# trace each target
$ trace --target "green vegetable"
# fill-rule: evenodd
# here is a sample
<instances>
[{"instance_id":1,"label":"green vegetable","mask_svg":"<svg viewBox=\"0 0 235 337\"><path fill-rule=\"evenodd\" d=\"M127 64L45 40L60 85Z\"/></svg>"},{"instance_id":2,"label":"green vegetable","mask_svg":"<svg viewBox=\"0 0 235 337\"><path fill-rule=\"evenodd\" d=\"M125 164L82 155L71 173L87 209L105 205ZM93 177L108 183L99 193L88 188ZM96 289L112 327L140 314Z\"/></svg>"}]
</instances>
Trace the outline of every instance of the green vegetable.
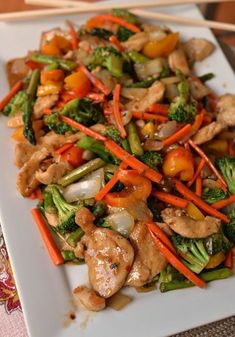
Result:
<instances>
[{"instance_id":1,"label":"green vegetable","mask_svg":"<svg viewBox=\"0 0 235 337\"><path fill-rule=\"evenodd\" d=\"M147 199L147 205L151 212L152 212L153 216L153 221L159 222L163 222L161 215L161 213L157 206L157 199L155 197L151 196Z\"/></svg>"},{"instance_id":2,"label":"green vegetable","mask_svg":"<svg viewBox=\"0 0 235 337\"><path fill-rule=\"evenodd\" d=\"M31 59L36 62L47 65L51 65L55 66L56 63L61 69L62 69L66 71L71 71L75 68L77 67L77 63L73 61L65 59L60 58L55 56L49 56L37 53L31 55Z\"/></svg>"},{"instance_id":3,"label":"green vegetable","mask_svg":"<svg viewBox=\"0 0 235 337\"><path fill-rule=\"evenodd\" d=\"M107 211L107 206L105 202L101 200L102 201L97 201L92 208L92 212L95 217L95 218L99 218L104 217Z\"/></svg>"},{"instance_id":4,"label":"green vegetable","mask_svg":"<svg viewBox=\"0 0 235 337\"><path fill-rule=\"evenodd\" d=\"M61 178L58 183L64 187L65 187L77 181L89 173L90 173L104 166L105 164L105 162L99 158L97 158L92 160L80 166L74 170L70 172Z\"/></svg>"},{"instance_id":5,"label":"green vegetable","mask_svg":"<svg viewBox=\"0 0 235 337\"><path fill-rule=\"evenodd\" d=\"M220 252L226 253L232 248L232 244L231 243L223 233L216 233L204 239L204 245L209 255L214 255Z\"/></svg>"},{"instance_id":6,"label":"green vegetable","mask_svg":"<svg viewBox=\"0 0 235 337\"><path fill-rule=\"evenodd\" d=\"M122 140L121 135L120 137L120 132L113 126L107 126L104 132L104 135L116 142L116 143L121 144Z\"/></svg>"},{"instance_id":7,"label":"green vegetable","mask_svg":"<svg viewBox=\"0 0 235 337\"><path fill-rule=\"evenodd\" d=\"M66 240L66 241L70 246L75 247L77 246L78 241L80 241L80 240L84 234L84 232L81 228L77 228L75 231L70 234Z\"/></svg>"},{"instance_id":8,"label":"green vegetable","mask_svg":"<svg viewBox=\"0 0 235 337\"><path fill-rule=\"evenodd\" d=\"M120 163L119 159L113 155L110 151L107 150L101 141L98 141L90 137L86 136L84 136L78 141L77 146L83 149L88 150L96 154L107 163L118 164Z\"/></svg>"},{"instance_id":9,"label":"green vegetable","mask_svg":"<svg viewBox=\"0 0 235 337\"><path fill-rule=\"evenodd\" d=\"M113 175L117 169L117 166L113 165L115 166L115 170L113 171L114 170L109 170L108 165L105 168L105 183L109 183L108 182L113 176ZM119 180L113 187L110 191L111 192L120 192L124 187L124 186Z\"/></svg>"},{"instance_id":10,"label":"green vegetable","mask_svg":"<svg viewBox=\"0 0 235 337\"><path fill-rule=\"evenodd\" d=\"M123 74L123 64L124 60L120 52L118 52L115 48L111 47L107 46L109 47L99 47L94 50L91 58L90 65L90 66L94 67L95 66L100 65L107 69L114 77L121 77Z\"/></svg>"},{"instance_id":11,"label":"green vegetable","mask_svg":"<svg viewBox=\"0 0 235 337\"><path fill-rule=\"evenodd\" d=\"M4 115L7 116L11 117L15 115L20 111L24 108L23 107L26 97L26 92L22 90L21 90L10 100L8 104L4 107L3 112Z\"/></svg>"},{"instance_id":12,"label":"green vegetable","mask_svg":"<svg viewBox=\"0 0 235 337\"><path fill-rule=\"evenodd\" d=\"M136 24L138 24L138 19L135 15L124 9L117 8L115 9L116 8L112 9L112 15L115 16L120 17L131 23Z\"/></svg>"},{"instance_id":13,"label":"green vegetable","mask_svg":"<svg viewBox=\"0 0 235 337\"><path fill-rule=\"evenodd\" d=\"M81 207L79 206L72 205L66 202L58 187L55 185L50 185L49 189L52 195L52 198L56 208L58 212L59 219L59 223L56 227L57 232L58 231L63 235L64 235L69 232L70 233L74 231L78 228L78 226L75 222L75 215L76 211Z\"/></svg>"},{"instance_id":14,"label":"green vegetable","mask_svg":"<svg viewBox=\"0 0 235 337\"><path fill-rule=\"evenodd\" d=\"M203 241L204 240L198 239L199 240L193 239L189 239L181 236L177 234L175 234L171 236L171 240L177 251L181 256L183 258L182 261L186 266L194 272L198 274L202 271L209 261L209 256L204 246Z\"/></svg>"},{"instance_id":15,"label":"green vegetable","mask_svg":"<svg viewBox=\"0 0 235 337\"><path fill-rule=\"evenodd\" d=\"M169 77L170 75L170 69L166 66L164 66L160 74L160 79L163 78Z\"/></svg>"},{"instance_id":16,"label":"green vegetable","mask_svg":"<svg viewBox=\"0 0 235 337\"><path fill-rule=\"evenodd\" d=\"M75 98L64 105L63 110L62 108L61 114L67 116L72 119L87 126L90 126L100 122L103 122L103 117L101 109L99 105L97 104L92 104L92 100L85 98L79 99L81 98Z\"/></svg>"},{"instance_id":17,"label":"green vegetable","mask_svg":"<svg viewBox=\"0 0 235 337\"><path fill-rule=\"evenodd\" d=\"M39 83L40 76L40 72L38 69L34 69L32 73L28 87L26 91L26 95L25 100L23 106L23 116L24 128L23 133L25 137L31 144L36 145L36 140L34 131L32 125L31 117L33 110L33 105L37 89L37 87Z\"/></svg>"},{"instance_id":18,"label":"green vegetable","mask_svg":"<svg viewBox=\"0 0 235 337\"><path fill-rule=\"evenodd\" d=\"M234 220L235 220L235 208L233 208L228 214L228 216L231 221Z\"/></svg>"},{"instance_id":19,"label":"green vegetable","mask_svg":"<svg viewBox=\"0 0 235 337\"><path fill-rule=\"evenodd\" d=\"M141 146L141 144L136 127L134 123L132 122L130 122L127 126L127 130L128 136L127 138L130 145L131 151L133 155L142 156L144 152Z\"/></svg>"},{"instance_id":20,"label":"green vegetable","mask_svg":"<svg viewBox=\"0 0 235 337\"><path fill-rule=\"evenodd\" d=\"M182 274L169 264L161 271L159 279L159 283L165 283L172 282L177 282L185 280L185 278Z\"/></svg>"},{"instance_id":21,"label":"green vegetable","mask_svg":"<svg viewBox=\"0 0 235 337\"><path fill-rule=\"evenodd\" d=\"M139 158L139 159L150 167L156 170L157 166L161 166L163 162L163 158L161 154L157 152L151 151L147 151L149 152L146 152L142 155Z\"/></svg>"},{"instance_id":22,"label":"green vegetable","mask_svg":"<svg viewBox=\"0 0 235 337\"><path fill-rule=\"evenodd\" d=\"M158 79L155 77L153 78L151 78L140 82L136 82L131 84L126 87L131 88L148 88Z\"/></svg>"},{"instance_id":23,"label":"green vegetable","mask_svg":"<svg viewBox=\"0 0 235 337\"><path fill-rule=\"evenodd\" d=\"M142 54L137 52L138 51L131 50L133 51L128 52L128 55L133 62L138 64L142 64L147 62L151 60L150 59L146 57Z\"/></svg>"},{"instance_id":24,"label":"green vegetable","mask_svg":"<svg viewBox=\"0 0 235 337\"><path fill-rule=\"evenodd\" d=\"M62 121L57 113L58 112L53 112L49 115L45 115L44 118L44 122L48 127L51 130L58 134L64 134L68 132L76 132L76 130L74 129L66 123Z\"/></svg>"},{"instance_id":25,"label":"green vegetable","mask_svg":"<svg viewBox=\"0 0 235 337\"><path fill-rule=\"evenodd\" d=\"M224 233L229 240L234 243L235 243L235 219L233 219L230 223L225 225L224 228Z\"/></svg>"},{"instance_id":26,"label":"green vegetable","mask_svg":"<svg viewBox=\"0 0 235 337\"><path fill-rule=\"evenodd\" d=\"M220 170L226 182L230 193L235 194L235 158L230 156L226 156L226 155L216 161L216 164Z\"/></svg>"},{"instance_id":27,"label":"green vegetable","mask_svg":"<svg viewBox=\"0 0 235 337\"><path fill-rule=\"evenodd\" d=\"M130 145L128 139L124 139L123 141L122 139L122 145L123 149L129 153L131 153L131 150Z\"/></svg>"},{"instance_id":28,"label":"green vegetable","mask_svg":"<svg viewBox=\"0 0 235 337\"><path fill-rule=\"evenodd\" d=\"M210 80L216 76L212 73L208 73L204 75L203 75L199 77L198 77L201 82L204 83L209 80Z\"/></svg>"},{"instance_id":29,"label":"green vegetable","mask_svg":"<svg viewBox=\"0 0 235 337\"><path fill-rule=\"evenodd\" d=\"M50 191L48 191L45 189L43 193L44 201L44 208L45 212L52 214L53 214L57 213L57 209L53 201L52 194Z\"/></svg>"},{"instance_id":30,"label":"green vegetable","mask_svg":"<svg viewBox=\"0 0 235 337\"><path fill-rule=\"evenodd\" d=\"M192 122L193 122L194 118L198 111L197 106L195 102L190 100L190 95L189 88L186 82L187 81L183 81L178 84L178 87L179 95L178 99L170 104L169 111L168 115L169 119L174 120L181 123Z\"/></svg>"},{"instance_id":31,"label":"green vegetable","mask_svg":"<svg viewBox=\"0 0 235 337\"><path fill-rule=\"evenodd\" d=\"M88 33L94 36L100 37L99 38L104 40L109 41L110 36L114 35L113 34L113 33L106 29L102 28L95 27Z\"/></svg>"},{"instance_id":32,"label":"green vegetable","mask_svg":"<svg viewBox=\"0 0 235 337\"><path fill-rule=\"evenodd\" d=\"M79 264L83 264L85 260L77 258L74 253L73 251L67 250L63 250L62 249L61 254L64 260L64 262L71 262Z\"/></svg>"},{"instance_id":33,"label":"green vegetable","mask_svg":"<svg viewBox=\"0 0 235 337\"><path fill-rule=\"evenodd\" d=\"M204 191L203 192L202 197L207 203L212 204L220 200L226 199L228 195L222 189L218 188L206 188L202 190Z\"/></svg>"},{"instance_id":34,"label":"green vegetable","mask_svg":"<svg viewBox=\"0 0 235 337\"><path fill-rule=\"evenodd\" d=\"M225 279L231 277L233 274L232 270L228 268L220 268L222 269L217 269L210 271L204 272L200 274L200 278L205 282L209 282L221 279ZM160 285L160 290L161 292L165 292L173 290L186 288L195 286L194 285L194 284L188 280L184 280L180 281L162 282Z\"/></svg>"},{"instance_id":35,"label":"green vegetable","mask_svg":"<svg viewBox=\"0 0 235 337\"><path fill-rule=\"evenodd\" d=\"M133 34L134 36L134 33L128 29L122 26L121 25L118 29L117 34L117 38L120 42L124 42L128 40Z\"/></svg>"}]
</instances>

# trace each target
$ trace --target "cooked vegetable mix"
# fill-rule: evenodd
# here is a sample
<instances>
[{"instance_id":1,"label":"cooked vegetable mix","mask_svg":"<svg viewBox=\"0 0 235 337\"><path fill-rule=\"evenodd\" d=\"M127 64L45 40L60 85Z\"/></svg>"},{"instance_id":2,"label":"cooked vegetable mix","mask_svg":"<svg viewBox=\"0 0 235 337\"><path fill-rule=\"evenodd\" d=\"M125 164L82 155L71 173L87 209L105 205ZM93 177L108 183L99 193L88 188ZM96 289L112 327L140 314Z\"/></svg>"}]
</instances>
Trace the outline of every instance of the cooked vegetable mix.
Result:
<instances>
[{"instance_id":1,"label":"cooked vegetable mix","mask_svg":"<svg viewBox=\"0 0 235 337\"><path fill-rule=\"evenodd\" d=\"M142 293L156 289L159 282L160 291L164 292L195 286L205 288L208 282L232 276L233 256L235 241L235 151L234 147L235 107L235 96L229 93L219 97L206 85L215 75L210 73L197 77L191 67L194 61L201 61L213 51L213 46L208 40L194 39L182 43L179 32L171 32L168 28L145 24L129 11L114 8L111 13L92 17L79 30L68 19L67 30L54 29L43 33L39 49L28 53L24 60L27 73L18 80L0 103L0 110L8 118L7 127L16 129L11 137L16 141L15 162L19 170L16 184L21 196L39 200L38 206L31 211L54 265L66 263L75 264L87 263L90 288L80 285L74 291L75 303L81 302L88 310L97 311L104 309L106 305L119 310L130 302L130 298L118 292L125 286L133 287ZM57 236L56 243L51 231Z\"/></svg>"}]
</instances>

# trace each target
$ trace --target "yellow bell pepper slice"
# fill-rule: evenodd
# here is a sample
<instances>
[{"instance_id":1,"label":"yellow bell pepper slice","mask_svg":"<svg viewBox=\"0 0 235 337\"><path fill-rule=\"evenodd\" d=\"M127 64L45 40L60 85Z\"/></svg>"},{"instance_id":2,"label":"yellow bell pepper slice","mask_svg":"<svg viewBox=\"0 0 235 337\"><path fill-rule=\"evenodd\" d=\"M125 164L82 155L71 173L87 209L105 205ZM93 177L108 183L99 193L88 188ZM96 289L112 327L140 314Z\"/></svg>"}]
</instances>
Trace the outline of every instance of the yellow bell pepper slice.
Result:
<instances>
[{"instance_id":1,"label":"yellow bell pepper slice","mask_svg":"<svg viewBox=\"0 0 235 337\"><path fill-rule=\"evenodd\" d=\"M176 33L172 33L163 38L163 39L155 41L150 41L146 43L142 51L145 56L151 59L153 59L159 57L165 57L169 55L175 48L178 42L179 38L179 34L178 32Z\"/></svg>"},{"instance_id":2,"label":"yellow bell pepper slice","mask_svg":"<svg viewBox=\"0 0 235 337\"><path fill-rule=\"evenodd\" d=\"M49 95L54 94L58 94L61 90L63 86L63 84L61 83L49 83L46 85L40 85L37 90L37 96L40 97Z\"/></svg>"},{"instance_id":3,"label":"yellow bell pepper slice","mask_svg":"<svg viewBox=\"0 0 235 337\"><path fill-rule=\"evenodd\" d=\"M186 210L187 210L188 215L193 219L197 221L205 220L203 219L205 218L203 214L193 203L189 203Z\"/></svg>"},{"instance_id":4,"label":"yellow bell pepper slice","mask_svg":"<svg viewBox=\"0 0 235 337\"><path fill-rule=\"evenodd\" d=\"M143 136L146 136L151 139L154 139L155 127L153 122L149 122L142 128L141 132Z\"/></svg>"},{"instance_id":5,"label":"yellow bell pepper slice","mask_svg":"<svg viewBox=\"0 0 235 337\"><path fill-rule=\"evenodd\" d=\"M211 256L209 261L205 268L206 269L211 269L215 268L219 265L224 261L226 256L225 255L223 252L220 252L216 254Z\"/></svg>"}]
</instances>

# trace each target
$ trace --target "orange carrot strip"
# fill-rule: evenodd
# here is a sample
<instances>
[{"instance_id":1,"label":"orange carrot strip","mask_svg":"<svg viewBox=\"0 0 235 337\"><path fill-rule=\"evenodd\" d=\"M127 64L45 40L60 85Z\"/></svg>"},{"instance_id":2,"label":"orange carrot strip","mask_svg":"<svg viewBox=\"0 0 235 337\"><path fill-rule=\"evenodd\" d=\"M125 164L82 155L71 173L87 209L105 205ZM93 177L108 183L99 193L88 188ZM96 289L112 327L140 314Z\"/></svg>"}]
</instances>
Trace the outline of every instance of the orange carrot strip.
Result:
<instances>
[{"instance_id":1,"label":"orange carrot strip","mask_svg":"<svg viewBox=\"0 0 235 337\"><path fill-rule=\"evenodd\" d=\"M196 179L196 189L195 194L200 197L201 197L202 191L202 180L201 176L198 176Z\"/></svg>"},{"instance_id":2,"label":"orange carrot strip","mask_svg":"<svg viewBox=\"0 0 235 337\"><path fill-rule=\"evenodd\" d=\"M156 235L158 239L162 241L172 252L176 254L176 251L169 238L166 234L157 224L153 223L146 223L147 228L148 226L149 231Z\"/></svg>"},{"instance_id":3,"label":"orange carrot strip","mask_svg":"<svg viewBox=\"0 0 235 337\"><path fill-rule=\"evenodd\" d=\"M200 113L195 116L195 120L193 124L192 125L192 129L193 133L196 133L200 128L203 122L203 119L205 110L203 108Z\"/></svg>"},{"instance_id":4,"label":"orange carrot strip","mask_svg":"<svg viewBox=\"0 0 235 337\"><path fill-rule=\"evenodd\" d=\"M224 262L225 267L227 267L231 269L233 268L233 256L232 251L230 251L226 254L226 258Z\"/></svg>"},{"instance_id":5,"label":"orange carrot strip","mask_svg":"<svg viewBox=\"0 0 235 337\"><path fill-rule=\"evenodd\" d=\"M156 113L164 115L168 115L168 112L169 106L167 105L157 103L153 103L148 109L149 112L152 113Z\"/></svg>"},{"instance_id":6,"label":"orange carrot strip","mask_svg":"<svg viewBox=\"0 0 235 337\"><path fill-rule=\"evenodd\" d=\"M97 194L95 198L97 202L98 201L102 200L105 196L114 186L118 181L118 174L121 169L125 169L129 166L123 162L122 162L117 170L114 174L113 176L105 186L104 186Z\"/></svg>"},{"instance_id":7,"label":"orange carrot strip","mask_svg":"<svg viewBox=\"0 0 235 337\"><path fill-rule=\"evenodd\" d=\"M161 115L153 114L142 112L133 112L132 115L133 118L147 120L152 119L156 120L160 122L165 122L169 119L166 117Z\"/></svg>"},{"instance_id":8,"label":"orange carrot strip","mask_svg":"<svg viewBox=\"0 0 235 337\"><path fill-rule=\"evenodd\" d=\"M159 250L166 258L170 264L182 274L189 280L196 285L201 288L205 288L206 285L204 281L202 280L189 269L172 253L166 245L164 245L162 241L158 238L150 231L151 234L156 246Z\"/></svg>"},{"instance_id":9,"label":"orange carrot strip","mask_svg":"<svg viewBox=\"0 0 235 337\"><path fill-rule=\"evenodd\" d=\"M175 180L175 186L177 191L187 199L192 202L197 206L209 214L222 220L223 222L228 223L229 223L229 221L228 217L215 209L209 205L200 198L182 183L178 180Z\"/></svg>"},{"instance_id":10,"label":"orange carrot strip","mask_svg":"<svg viewBox=\"0 0 235 337\"><path fill-rule=\"evenodd\" d=\"M114 116L117 126L118 129L122 138L126 138L127 134L123 124L122 118L119 105L120 95L121 90L121 86L120 84L116 84L114 91L113 98L113 110Z\"/></svg>"},{"instance_id":11,"label":"orange carrot strip","mask_svg":"<svg viewBox=\"0 0 235 337\"><path fill-rule=\"evenodd\" d=\"M200 174L206 162L204 158L202 158L199 163L196 171L192 179L189 181L187 185L190 187L194 182Z\"/></svg>"},{"instance_id":12,"label":"orange carrot strip","mask_svg":"<svg viewBox=\"0 0 235 337\"><path fill-rule=\"evenodd\" d=\"M72 147L74 143L67 143L63 145L57 149L55 151L56 154L59 155L61 154Z\"/></svg>"},{"instance_id":13,"label":"orange carrot strip","mask_svg":"<svg viewBox=\"0 0 235 337\"><path fill-rule=\"evenodd\" d=\"M124 46L122 45L115 35L111 35L109 38L109 41L116 46L119 51L122 52L125 50Z\"/></svg>"},{"instance_id":14,"label":"orange carrot strip","mask_svg":"<svg viewBox=\"0 0 235 337\"><path fill-rule=\"evenodd\" d=\"M50 115L52 112L52 110L48 108L44 108L43 112L45 113L43 114Z\"/></svg>"},{"instance_id":15,"label":"orange carrot strip","mask_svg":"<svg viewBox=\"0 0 235 337\"><path fill-rule=\"evenodd\" d=\"M105 95L109 95L110 91L110 89L108 88L99 80L90 72L89 71L82 63L78 62L81 68L81 69L84 73L97 89L104 93Z\"/></svg>"},{"instance_id":16,"label":"orange carrot strip","mask_svg":"<svg viewBox=\"0 0 235 337\"><path fill-rule=\"evenodd\" d=\"M35 208L31 210L31 213L39 229L40 233L48 251L50 256L52 260L55 265L59 265L64 263L63 256L62 258L61 254L54 241L51 233L40 212L39 209Z\"/></svg>"},{"instance_id":17,"label":"orange carrot strip","mask_svg":"<svg viewBox=\"0 0 235 337\"><path fill-rule=\"evenodd\" d=\"M89 20L87 21L86 26L87 27L90 29L91 29L97 26L97 24L99 24L103 22L108 21L115 23L124 27L130 30L135 33L141 32L140 31L140 29L135 25L127 21L122 18L118 17L108 14L104 15L101 15L93 17Z\"/></svg>"},{"instance_id":18,"label":"orange carrot strip","mask_svg":"<svg viewBox=\"0 0 235 337\"><path fill-rule=\"evenodd\" d=\"M186 200L178 197L174 195L164 192L157 191L153 191L152 194L154 196L155 196L160 200L166 203L168 203L177 207L184 209L188 206L189 202L189 201Z\"/></svg>"},{"instance_id":19,"label":"orange carrot strip","mask_svg":"<svg viewBox=\"0 0 235 337\"><path fill-rule=\"evenodd\" d=\"M0 112L8 103L22 87L23 85L23 81L21 80L19 81L12 87L10 91L0 102Z\"/></svg>"},{"instance_id":20,"label":"orange carrot strip","mask_svg":"<svg viewBox=\"0 0 235 337\"><path fill-rule=\"evenodd\" d=\"M74 26L70 20L66 20L67 25L68 25L71 38L71 42L72 50L74 50L78 49L78 36L74 27Z\"/></svg>"},{"instance_id":21,"label":"orange carrot strip","mask_svg":"<svg viewBox=\"0 0 235 337\"><path fill-rule=\"evenodd\" d=\"M97 140L105 141L106 139L107 138L103 136L97 132L96 132L89 128L69 118L65 116L60 116L61 120L76 129L77 129L82 132L86 134L86 135L96 139Z\"/></svg>"},{"instance_id":22,"label":"orange carrot strip","mask_svg":"<svg viewBox=\"0 0 235 337\"><path fill-rule=\"evenodd\" d=\"M221 209L230 204L234 202L235 202L235 195L231 195L229 198L218 201L212 204L211 206L216 209Z\"/></svg>"},{"instance_id":23,"label":"orange carrot strip","mask_svg":"<svg viewBox=\"0 0 235 337\"><path fill-rule=\"evenodd\" d=\"M215 167L213 163L211 161L201 149L190 139L188 141L192 148L203 158L204 158L207 163L211 169L217 177L219 181L220 181L222 186L221 186L224 191L228 190L227 189L227 187L226 183L218 171Z\"/></svg>"},{"instance_id":24,"label":"orange carrot strip","mask_svg":"<svg viewBox=\"0 0 235 337\"><path fill-rule=\"evenodd\" d=\"M165 146L169 146L177 142L182 138L186 136L191 130L192 128L191 124L187 124L178 131L169 137L163 140L162 142L164 145Z\"/></svg>"},{"instance_id":25,"label":"orange carrot strip","mask_svg":"<svg viewBox=\"0 0 235 337\"><path fill-rule=\"evenodd\" d=\"M229 139L227 140L228 144L228 154L231 156L235 157L235 155L234 144L233 139Z\"/></svg>"},{"instance_id":26,"label":"orange carrot strip","mask_svg":"<svg viewBox=\"0 0 235 337\"><path fill-rule=\"evenodd\" d=\"M44 198L40 187L35 190L36 197L39 201L43 201Z\"/></svg>"}]
</instances>

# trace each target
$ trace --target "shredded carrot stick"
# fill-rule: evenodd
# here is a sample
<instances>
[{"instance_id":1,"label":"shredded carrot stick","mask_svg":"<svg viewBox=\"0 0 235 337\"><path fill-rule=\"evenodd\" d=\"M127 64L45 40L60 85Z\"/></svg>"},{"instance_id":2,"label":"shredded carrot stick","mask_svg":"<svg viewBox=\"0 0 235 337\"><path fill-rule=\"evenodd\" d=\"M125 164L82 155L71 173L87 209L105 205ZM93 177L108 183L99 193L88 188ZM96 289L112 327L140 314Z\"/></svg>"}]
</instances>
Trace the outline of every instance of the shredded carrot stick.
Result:
<instances>
[{"instance_id":1,"label":"shredded carrot stick","mask_svg":"<svg viewBox=\"0 0 235 337\"><path fill-rule=\"evenodd\" d=\"M115 35L111 35L109 38L109 41L116 46L119 51L122 52L125 50L124 46L122 45Z\"/></svg>"},{"instance_id":2,"label":"shredded carrot stick","mask_svg":"<svg viewBox=\"0 0 235 337\"><path fill-rule=\"evenodd\" d=\"M143 112L133 112L132 115L133 118L147 120L152 119L156 120L160 122L165 122L169 119L165 116L160 115L156 114L152 114Z\"/></svg>"},{"instance_id":3,"label":"shredded carrot stick","mask_svg":"<svg viewBox=\"0 0 235 337\"><path fill-rule=\"evenodd\" d=\"M122 138L126 138L127 134L123 124L122 118L120 110L119 102L120 98L121 86L120 84L116 84L114 91L113 98L113 110L114 116L117 126L118 129Z\"/></svg>"},{"instance_id":4,"label":"shredded carrot stick","mask_svg":"<svg viewBox=\"0 0 235 337\"><path fill-rule=\"evenodd\" d=\"M168 203L177 207L184 209L188 206L189 202L189 201L186 200L178 197L174 195L164 192L157 191L153 191L152 194L154 196L155 196L160 200L166 203Z\"/></svg>"},{"instance_id":5,"label":"shredded carrot stick","mask_svg":"<svg viewBox=\"0 0 235 337\"><path fill-rule=\"evenodd\" d=\"M233 256L232 251L230 251L226 254L226 258L224 262L225 267L232 269L233 267Z\"/></svg>"},{"instance_id":6,"label":"shredded carrot stick","mask_svg":"<svg viewBox=\"0 0 235 337\"><path fill-rule=\"evenodd\" d=\"M227 191L227 187L226 183L218 171L215 167L213 163L211 161L201 149L190 139L188 141L191 146L201 157L202 159L203 157L211 169L217 177L218 179L221 183L221 188L225 191Z\"/></svg>"},{"instance_id":7,"label":"shredded carrot stick","mask_svg":"<svg viewBox=\"0 0 235 337\"><path fill-rule=\"evenodd\" d=\"M0 100L0 112L9 102L16 94L22 87L23 85L23 81L21 80L19 81L12 87L10 91L2 100L1 102Z\"/></svg>"},{"instance_id":8,"label":"shredded carrot stick","mask_svg":"<svg viewBox=\"0 0 235 337\"><path fill-rule=\"evenodd\" d=\"M201 288L205 288L206 285L204 281L202 280L189 269L183 264L175 254L171 252L169 248L157 237L154 235L152 231L150 231L151 234L156 246L159 250L166 258L171 265L182 274L189 280L196 285Z\"/></svg>"},{"instance_id":9,"label":"shredded carrot stick","mask_svg":"<svg viewBox=\"0 0 235 337\"><path fill-rule=\"evenodd\" d=\"M60 116L61 120L76 129L77 129L82 132L86 134L86 135L96 139L97 140L105 141L106 139L107 138L103 136L97 132L96 132L89 128L69 118L65 116Z\"/></svg>"},{"instance_id":10,"label":"shredded carrot stick","mask_svg":"<svg viewBox=\"0 0 235 337\"><path fill-rule=\"evenodd\" d=\"M189 134L192 128L191 124L187 124L178 131L169 137L163 140L162 142L164 145L165 146L169 146L177 142L188 134Z\"/></svg>"},{"instance_id":11,"label":"shredded carrot stick","mask_svg":"<svg viewBox=\"0 0 235 337\"><path fill-rule=\"evenodd\" d=\"M106 95L109 95L110 93L110 89L108 88L99 80L90 72L89 71L82 63L78 62L80 67L84 74L85 74L95 87Z\"/></svg>"},{"instance_id":12,"label":"shredded carrot stick","mask_svg":"<svg viewBox=\"0 0 235 337\"><path fill-rule=\"evenodd\" d=\"M199 163L196 171L193 177L188 183L187 185L190 187L194 182L200 174L206 162L204 158L201 158L200 162Z\"/></svg>"},{"instance_id":13,"label":"shredded carrot stick","mask_svg":"<svg viewBox=\"0 0 235 337\"><path fill-rule=\"evenodd\" d=\"M176 254L176 251L170 240L166 234L157 224L153 223L146 223L147 228L148 226L149 231L156 235L158 239L162 241L172 252Z\"/></svg>"},{"instance_id":14,"label":"shredded carrot stick","mask_svg":"<svg viewBox=\"0 0 235 337\"><path fill-rule=\"evenodd\" d=\"M233 139L229 139L227 140L228 144L228 154L231 156L235 157L235 155L234 144Z\"/></svg>"},{"instance_id":15,"label":"shredded carrot stick","mask_svg":"<svg viewBox=\"0 0 235 337\"><path fill-rule=\"evenodd\" d=\"M48 108L44 108L43 113L47 115L50 115L52 112L52 110Z\"/></svg>"},{"instance_id":16,"label":"shredded carrot stick","mask_svg":"<svg viewBox=\"0 0 235 337\"><path fill-rule=\"evenodd\" d=\"M231 195L229 198L218 201L212 204L212 207L216 209L221 209L230 204L234 202L235 202L235 195Z\"/></svg>"},{"instance_id":17,"label":"shredded carrot stick","mask_svg":"<svg viewBox=\"0 0 235 337\"><path fill-rule=\"evenodd\" d=\"M200 197L201 197L202 191L202 179L200 175L196 178L196 189L195 194Z\"/></svg>"},{"instance_id":18,"label":"shredded carrot stick","mask_svg":"<svg viewBox=\"0 0 235 337\"><path fill-rule=\"evenodd\" d=\"M96 198L95 196L96 201L98 201L102 200L105 196L115 185L118 181L118 172L119 174L120 170L125 169L129 166L123 162L122 162L117 170L114 174L113 176L105 186L97 193Z\"/></svg>"},{"instance_id":19,"label":"shredded carrot stick","mask_svg":"<svg viewBox=\"0 0 235 337\"><path fill-rule=\"evenodd\" d=\"M203 119L205 110L203 108L200 113L195 116L195 120L193 124L192 125L192 129L193 133L196 133L200 128L203 122Z\"/></svg>"},{"instance_id":20,"label":"shredded carrot stick","mask_svg":"<svg viewBox=\"0 0 235 337\"><path fill-rule=\"evenodd\" d=\"M87 21L86 26L87 28L91 29L95 27L96 27L106 21L109 21L117 24L126 28L135 33L141 32L140 31L140 29L135 25L127 21L122 18L118 17L108 14L104 15L101 15L92 17L91 19Z\"/></svg>"},{"instance_id":21,"label":"shredded carrot stick","mask_svg":"<svg viewBox=\"0 0 235 337\"><path fill-rule=\"evenodd\" d=\"M63 145L57 149L55 151L56 154L59 155L61 154L72 147L74 144L75 143L67 143Z\"/></svg>"},{"instance_id":22,"label":"shredded carrot stick","mask_svg":"<svg viewBox=\"0 0 235 337\"><path fill-rule=\"evenodd\" d=\"M153 103L148 109L149 112L151 113L155 113L167 116L168 115L169 105L166 105L157 103Z\"/></svg>"},{"instance_id":23,"label":"shredded carrot stick","mask_svg":"<svg viewBox=\"0 0 235 337\"><path fill-rule=\"evenodd\" d=\"M44 198L40 187L36 189L35 192L36 197L39 201L43 201Z\"/></svg>"},{"instance_id":24,"label":"shredded carrot stick","mask_svg":"<svg viewBox=\"0 0 235 337\"><path fill-rule=\"evenodd\" d=\"M71 38L71 42L72 50L77 50L78 48L78 36L74 27L74 26L70 20L66 20L67 25L68 25Z\"/></svg>"},{"instance_id":25,"label":"shredded carrot stick","mask_svg":"<svg viewBox=\"0 0 235 337\"><path fill-rule=\"evenodd\" d=\"M64 262L63 258L53 239L52 235L39 210L40 209L35 208L31 210L32 215L39 229L40 233L48 251L51 258L54 264L57 265L63 264Z\"/></svg>"},{"instance_id":26,"label":"shredded carrot stick","mask_svg":"<svg viewBox=\"0 0 235 337\"><path fill-rule=\"evenodd\" d=\"M228 223L229 223L229 220L227 216L220 212L216 210L216 209L209 205L205 202L188 188L181 182L179 180L175 180L175 186L177 191L187 199L192 202L197 206L206 212L210 215L218 218L222 220L223 222Z\"/></svg>"},{"instance_id":27,"label":"shredded carrot stick","mask_svg":"<svg viewBox=\"0 0 235 337\"><path fill-rule=\"evenodd\" d=\"M35 191L33 191L29 197L31 200L35 200L37 197Z\"/></svg>"}]
</instances>

